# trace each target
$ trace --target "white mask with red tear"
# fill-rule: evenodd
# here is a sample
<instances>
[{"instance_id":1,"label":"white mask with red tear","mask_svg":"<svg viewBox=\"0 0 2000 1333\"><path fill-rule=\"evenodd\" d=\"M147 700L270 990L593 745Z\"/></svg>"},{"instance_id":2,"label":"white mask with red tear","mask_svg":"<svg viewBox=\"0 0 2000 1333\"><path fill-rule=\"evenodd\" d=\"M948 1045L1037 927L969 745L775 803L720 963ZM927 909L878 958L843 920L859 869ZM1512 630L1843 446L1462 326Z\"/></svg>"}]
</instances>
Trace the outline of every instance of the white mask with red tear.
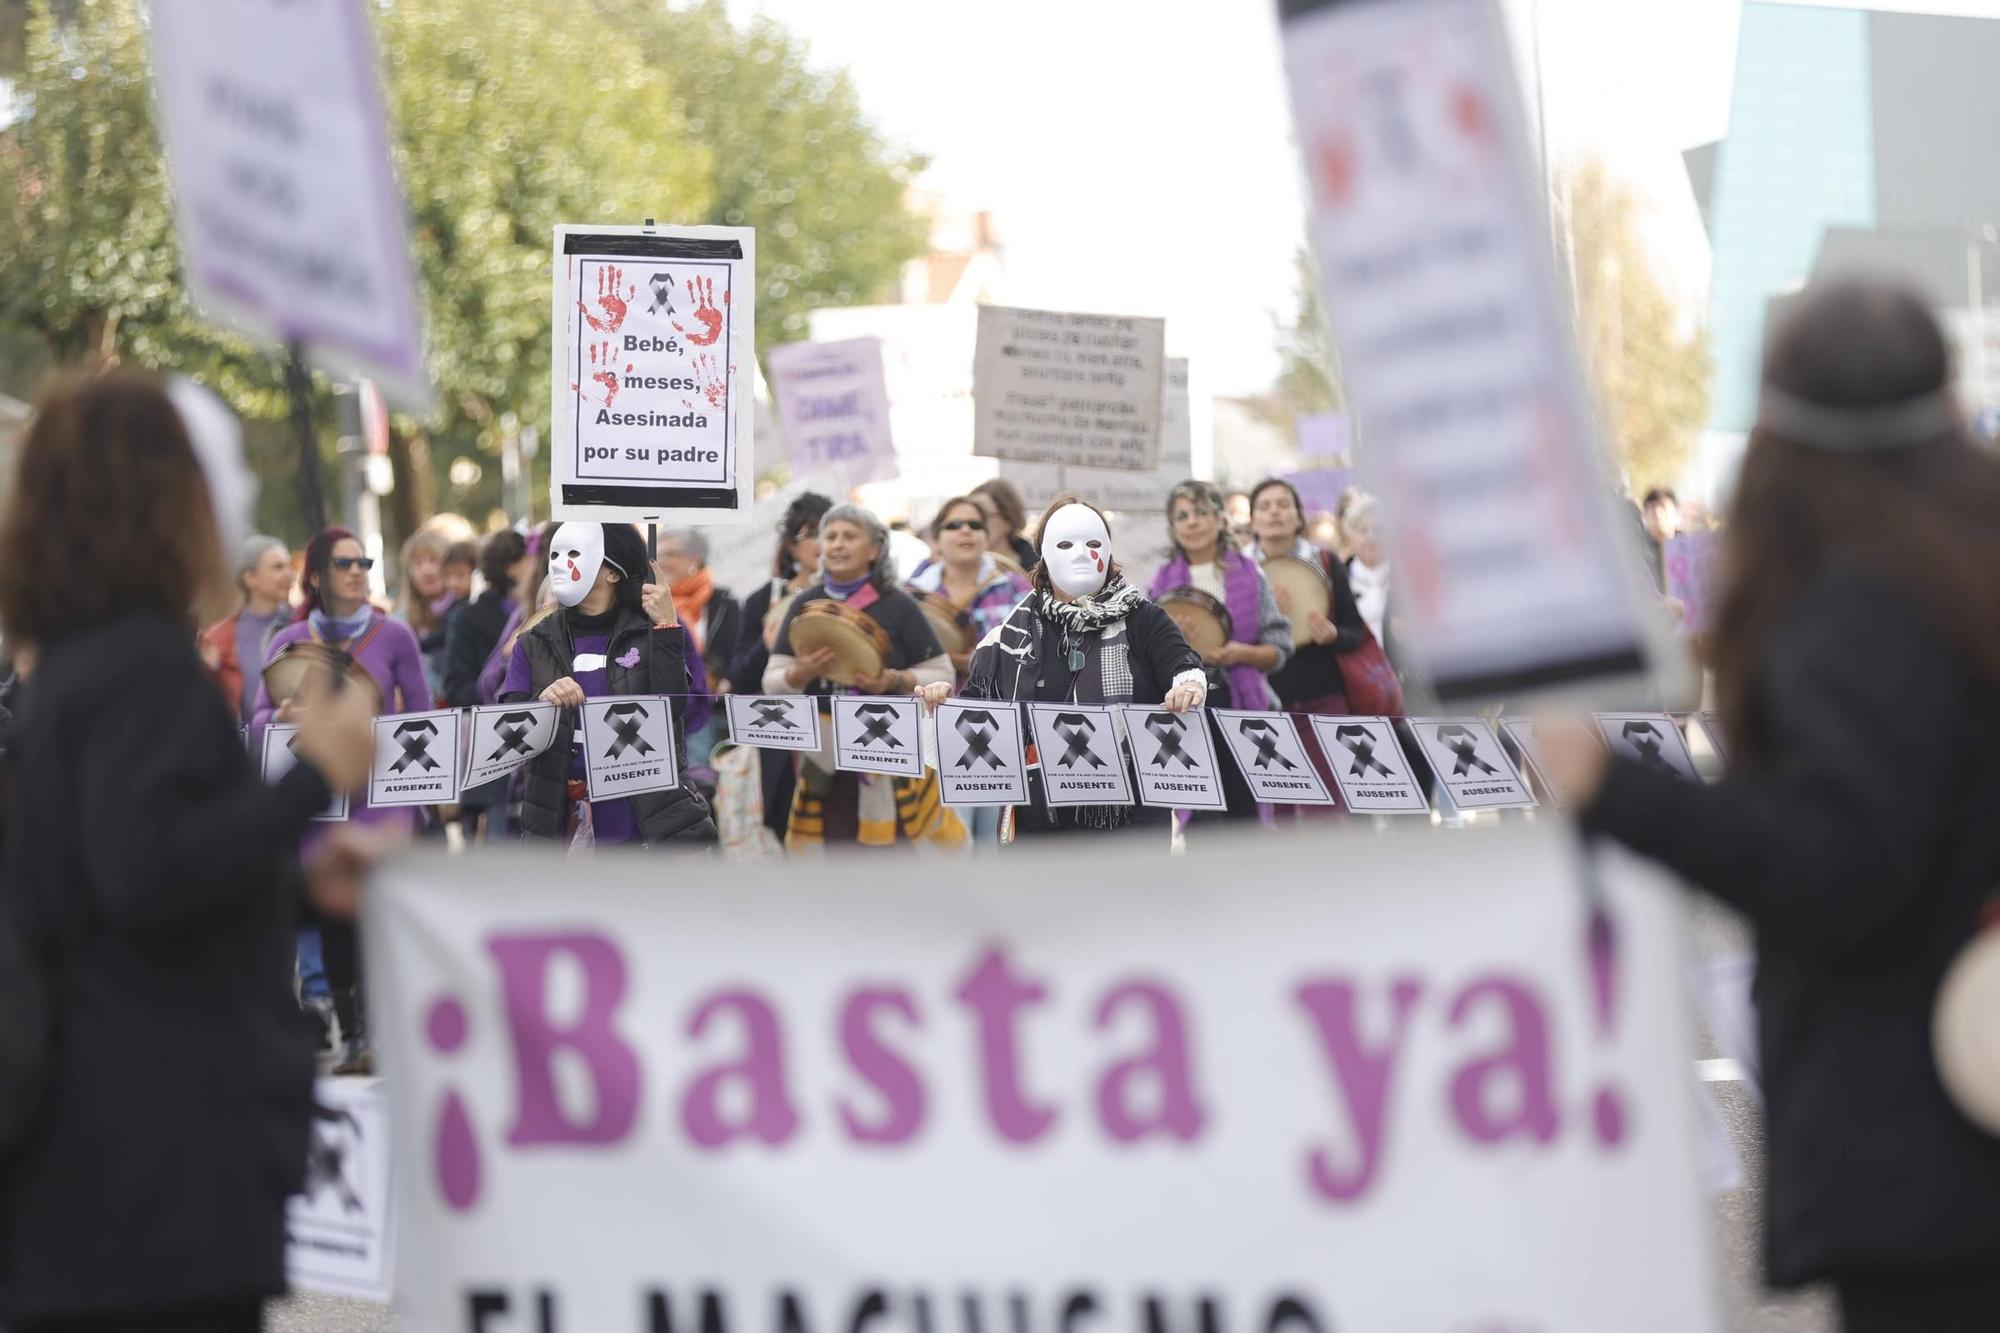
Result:
<instances>
[{"instance_id":1,"label":"white mask with red tear","mask_svg":"<svg viewBox=\"0 0 2000 1333\"><path fill-rule=\"evenodd\" d=\"M1069 503L1051 513L1042 530L1040 558L1048 570L1050 581L1059 591L1072 598L1088 597L1100 591L1106 583L1112 560L1110 533L1102 517L1087 505Z\"/></svg>"},{"instance_id":2,"label":"white mask with red tear","mask_svg":"<svg viewBox=\"0 0 2000 1333\"><path fill-rule=\"evenodd\" d=\"M564 608L574 608L584 600L594 586L605 559L602 524L593 522L568 522L559 526L554 533L549 558L549 581L555 600Z\"/></svg>"}]
</instances>

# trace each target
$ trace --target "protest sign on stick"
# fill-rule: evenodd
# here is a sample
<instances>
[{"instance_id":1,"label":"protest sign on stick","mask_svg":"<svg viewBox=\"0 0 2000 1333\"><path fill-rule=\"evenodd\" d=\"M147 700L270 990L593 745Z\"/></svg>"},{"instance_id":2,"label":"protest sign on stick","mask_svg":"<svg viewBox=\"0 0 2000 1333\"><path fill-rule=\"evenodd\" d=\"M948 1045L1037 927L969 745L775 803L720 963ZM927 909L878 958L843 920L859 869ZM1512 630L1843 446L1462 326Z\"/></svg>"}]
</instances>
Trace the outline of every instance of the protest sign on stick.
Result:
<instances>
[{"instance_id":1,"label":"protest sign on stick","mask_svg":"<svg viewBox=\"0 0 2000 1333\"><path fill-rule=\"evenodd\" d=\"M1146 472L1094 467L1075 467L1002 461L1000 474L1019 488L1031 513L1044 509L1060 494L1067 492L1082 496L1103 510L1143 513L1151 518L1163 509L1171 487L1195 475L1188 359L1170 357L1166 363L1158 466Z\"/></svg>"},{"instance_id":2,"label":"protest sign on stick","mask_svg":"<svg viewBox=\"0 0 2000 1333\"><path fill-rule=\"evenodd\" d=\"M768 354L769 378L786 442L788 460L794 476L831 468L849 485L895 477L898 472L880 338L864 337L830 342L789 343L773 347Z\"/></svg>"},{"instance_id":3,"label":"protest sign on stick","mask_svg":"<svg viewBox=\"0 0 2000 1333\"><path fill-rule=\"evenodd\" d=\"M1028 463L1147 472L1159 466L1165 325L1162 319L1026 310L986 305L979 308L974 388L976 455Z\"/></svg>"}]
</instances>

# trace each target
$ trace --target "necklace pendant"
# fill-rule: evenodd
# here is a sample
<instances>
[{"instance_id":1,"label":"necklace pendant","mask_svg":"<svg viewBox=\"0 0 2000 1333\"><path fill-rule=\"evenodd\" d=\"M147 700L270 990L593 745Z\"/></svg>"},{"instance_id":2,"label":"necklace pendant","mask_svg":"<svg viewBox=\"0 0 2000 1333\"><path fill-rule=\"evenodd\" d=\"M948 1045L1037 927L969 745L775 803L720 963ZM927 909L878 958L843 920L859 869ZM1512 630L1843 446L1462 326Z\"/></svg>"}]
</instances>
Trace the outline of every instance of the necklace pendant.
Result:
<instances>
[{"instance_id":1,"label":"necklace pendant","mask_svg":"<svg viewBox=\"0 0 2000 1333\"><path fill-rule=\"evenodd\" d=\"M1068 668L1071 673L1078 673L1084 668L1085 656L1081 647L1075 647L1070 650L1068 657Z\"/></svg>"}]
</instances>

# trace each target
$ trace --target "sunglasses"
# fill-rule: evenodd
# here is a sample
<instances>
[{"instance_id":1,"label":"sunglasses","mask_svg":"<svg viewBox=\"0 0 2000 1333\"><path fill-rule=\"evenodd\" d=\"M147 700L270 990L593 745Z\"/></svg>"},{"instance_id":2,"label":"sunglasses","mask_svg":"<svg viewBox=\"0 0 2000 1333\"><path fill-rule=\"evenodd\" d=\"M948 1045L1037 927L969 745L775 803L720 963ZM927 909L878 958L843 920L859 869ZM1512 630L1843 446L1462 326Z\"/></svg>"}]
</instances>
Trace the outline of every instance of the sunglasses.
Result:
<instances>
[{"instance_id":1,"label":"sunglasses","mask_svg":"<svg viewBox=\"0 0 2000 1333\"><path fill-rule=\"evenodd\" d=\"M940 525L940 531L945 532L969 529L983 531L987 530L987 524L983 522L963 519L954 519Z\"/></svg>"},{"instance_id":2,"label":"sunglasses","mask_svg":"<svg viewBox=\"0 0 2000 1333\"><path fill-rule=\"evenodd\" d=\"M357 567L364 571L371 571L376 561L369 557L332 557L329 562L333 569L344 572Z\"/></svg>"}]
</instances>

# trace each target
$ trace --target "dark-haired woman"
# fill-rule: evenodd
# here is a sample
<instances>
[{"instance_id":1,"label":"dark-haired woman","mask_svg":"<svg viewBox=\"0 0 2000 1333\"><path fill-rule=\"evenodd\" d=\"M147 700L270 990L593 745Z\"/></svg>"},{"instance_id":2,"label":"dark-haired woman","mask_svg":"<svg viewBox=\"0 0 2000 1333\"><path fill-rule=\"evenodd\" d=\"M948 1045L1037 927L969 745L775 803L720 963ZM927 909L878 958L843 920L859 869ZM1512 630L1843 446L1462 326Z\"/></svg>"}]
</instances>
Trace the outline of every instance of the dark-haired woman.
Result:
<instances>
[{"instance_id":1,"label":"dark-haired woman","mask_svg":"<svg viewBox=\"0 0 2000 1333\"><path fill-rule=\"evenodd\" d=\"M1715 682L1733 767L1715 786L1683 784L1635 763L1610 760L1579 727L1543 733L1554 782L1578 796L1585 826L1659 860L1747 915L1758 945L1757 1006L1768 1115L1767 1270L1775 1285L1832 1282L1849 1332L1967 1333L2000 1327L2000 1139L1974 1125L1949 1098L1932 1051L1932 1009L1945 969L1978 931L2000 881L2000 828L1990 814L2000 794L2000 460L1970 439L1953 397L1945 338L1919 296L1889 284L1849 280L1806 292L1767 345L1760 404L1725 532L1724 579L1714 628Z\"/></svg>"},{"instance_id":2,"label":"dark-haired woman","mask_svg":"<svg viewBox=\"0 0 2000 1333\"><path fill-rule=\"evenodd\" d=\"M1026 503L1019 489L1004 478L993 478L973 488L969 497L985 511L988 524L987 539L990 550L1018 562L1022 572L1032 572L1038 558L1036 545L1028 538Z\"/></svg>"},{"instance_id":3,"label":"dark-haired woman","mask_svg":"<svg viewBox=\"0 0 2000 1333\"><path fill-rule=\"evenodd\" d=\"M554 531L548 555L549 582L559 609L530 624L519 636L501 692L501 702L537 700L564 708L554 745L524 766L520 818L524 834L531 839L560 841L573 847L634 843L660 849L703 849L717 835L707 802L688 779L685 733L707 719L708 698L695 693L688 641L666 587L647 578L653 572L644 543L631 524L566 522ZM599 801L590 801L579 711L586 699L627 695L670 695L679 783L674 789Z\"/></svg>"},{"instance_id":4,"label":"dark-haired woman","mask_svg":"<svg viewBox=\"0 0 2000 1333\"><path fill-rule=\"evenodd\" d=\"M1099 509L1065 494L1052 503L1037 528L1040 543L1032 592L974 652L962 694L965 698L1018 702L1114 704L1155 702L1176 714L1202 706L1208 691L1202 663L1169 615L1127 583L1114 557L1108 523ZM1049 807L1042 798L1039 767L1030 770L1031 801L1012 810L1013 837L1143 827L1164 831L1170 812L1146 806ZM951 694L950 684L938 683L918 691L931 709Z\"/></svg>"},{"instance_id":5,"label":"dark-haired woman","mask_svg":"<svg viewBox=\"0 0 2000 1333\"><path fill-rule=\"evenodd\" d=\"M199 436L205 424L147 379L120 372L63 386L42 400L22 445L0 536L0 627L17 662L33 661L11 742L20 779L7 792L7 868L0 881L6 935L35 958L54 1007L36 1114L6 1146L0 1178L0 1320L17 1333L160 1333L165 1330L241 1333L262 1328L262 1304L285 1289L285 1200L302 1186L312 1108L313 1053L292 992L300 836L334 791L364 784L374 749L365 707L352 692L314 697L300 715L299 764L267 786L193 646L198 604L212 618L230 599L218 527L247 528L247 507L228 503L245 471L234 443ZM0 1021L21 1036L38 1015L10 1008ZM325 859L315 864L316 901L327 884Z\"/></svg>"},{"instance_id":6,"label":"dark-haired woman","mask_svg":"<svg viewBox=\"0 0 2000 1333\"><path fill-rule=\"evenodd\" d=\"M745 695L763 693L763 675L781 623L786 599L811 585L817 577L820 559L819 522L834 502L828 497L811 491L794 498L780 521L771 577L745 600L737 645L728 676L732 692ZM789 821L795 781L795 760L789 752L765 749L758 751L763 803L762 823L782 842Z\"/></svg>"}]
</instances>

